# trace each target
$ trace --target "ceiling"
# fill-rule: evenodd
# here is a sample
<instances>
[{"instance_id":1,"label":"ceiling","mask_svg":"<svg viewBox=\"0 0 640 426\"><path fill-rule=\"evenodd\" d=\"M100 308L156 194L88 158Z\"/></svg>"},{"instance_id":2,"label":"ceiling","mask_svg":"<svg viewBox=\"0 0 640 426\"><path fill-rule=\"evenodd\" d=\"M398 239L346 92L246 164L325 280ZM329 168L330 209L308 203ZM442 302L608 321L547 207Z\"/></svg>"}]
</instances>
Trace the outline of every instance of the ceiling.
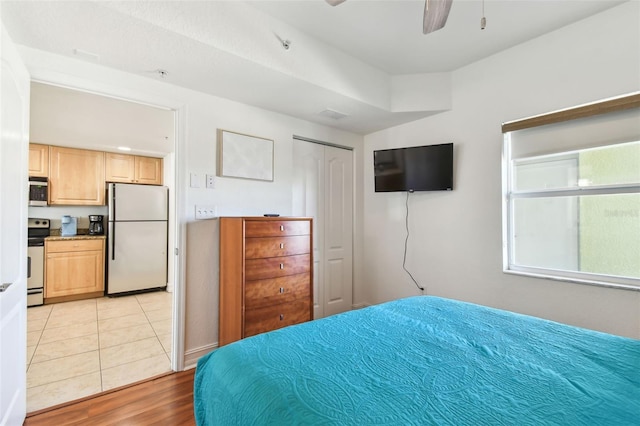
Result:
<instances>
[{"instance_id":1,"label":"ceiling","mask_svg":"<svg viewBox=\"0 0 640 426\"><path fill-rule=\"evenodd\" d=\"M308 1L248 1L250 5L330 45L334 46L348 54L392 75L451 71L516 45L600 12L625 1L599 0L485 0L484 5L484 15L487 21L486 30L480 30L480 21L483 16L483 2L479 0L453 0L447 23L443 29L427 35L422 34L424 0L391 0L385 1L349 0L336 7L330 7L323 1Z\"/></svg>"},{"instance_id":2,"label":"ceiling","mask_svg":"<svg viewBox=\"0 0 640 426\"><path fill-rule=\"evenodd\" d=\"M0 2L3 23L15 42L22 45L160 80L158 69L167 70L164 80L168 83L237 101L359 134L365 134L435 114L450 108L450 102L428 92L416 103L403 103L403 96L416 91L407 86L406 74L439 84L443 75L476 61L624 2L617 0L486 0L484 7L487 24L485 31L480 29L483 4L481 0L454 0L446 27L429 35L422 35L423 0L384 0L376 1L350 0L333 8L323 0L246 1L4 1ZM346 117L338 119L319 114L328 109L344 113ZM161 152L164 147L144 148L149 152ZM398 81L403 82L404 93L397 90ZM290 49L284 49L283 40L290 41Z\"/></svg>"},{"instance_id":3,"label":"ceiling","mask_svg":"<svg viewBox=\"0 0 640 426\"><path fill-rule=\"evenodd\" d=\"M118 148L129 148L126 152L142 155L163 157L167 153L174 151L174 115L173 111L99 95L36 82L32 82L31 87L30 141L36 143L118 152Z\"/></svg>"}]
</instances>

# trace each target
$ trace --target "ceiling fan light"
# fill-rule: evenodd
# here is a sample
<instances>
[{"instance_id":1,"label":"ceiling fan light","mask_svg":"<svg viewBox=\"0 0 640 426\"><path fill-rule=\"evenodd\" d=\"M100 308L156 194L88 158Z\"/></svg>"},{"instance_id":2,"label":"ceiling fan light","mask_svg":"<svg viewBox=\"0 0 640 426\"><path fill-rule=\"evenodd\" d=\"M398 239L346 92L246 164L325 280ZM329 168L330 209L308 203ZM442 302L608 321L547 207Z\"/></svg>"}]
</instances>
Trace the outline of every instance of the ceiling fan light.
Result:
<instances>
[{"instance_id":1,"label":"ceiling fan light","mask_svg":"<svg viewBox=\"0 0 640 426\"><path fill-rule=\"evenodd\" d=\"M340 4L344 2L346 0L326 0L326 2L332 6L335 6Z\"/></svg>"},{"instance_id":2,"label":"ceiling fan light","mask_svg":"<svg viewBox=\"0 0 640 426\"><path fill-rule=\"evenodd\" d=\"M423 34L427 34L443 28L447 20L453 0L426 0L425 5L423 25Z\"/></svg>"}]
</instances>

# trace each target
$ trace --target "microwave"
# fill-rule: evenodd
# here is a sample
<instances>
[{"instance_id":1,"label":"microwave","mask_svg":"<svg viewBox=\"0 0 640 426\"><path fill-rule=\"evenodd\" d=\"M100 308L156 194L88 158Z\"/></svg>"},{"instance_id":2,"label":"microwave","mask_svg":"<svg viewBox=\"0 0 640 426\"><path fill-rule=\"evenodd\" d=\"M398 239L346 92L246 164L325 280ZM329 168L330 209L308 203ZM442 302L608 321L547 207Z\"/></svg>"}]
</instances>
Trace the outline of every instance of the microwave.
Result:
<instances>
[{"instance_id":1,"label":"microwave","mask_svg":"<svg viewBox=\"0 0 640 426\"><path fill-rule=\"evenodd\" d=\"M29 206L48 206L48 178L44 177L29 177Z\"/></svg>"}]
</instances>

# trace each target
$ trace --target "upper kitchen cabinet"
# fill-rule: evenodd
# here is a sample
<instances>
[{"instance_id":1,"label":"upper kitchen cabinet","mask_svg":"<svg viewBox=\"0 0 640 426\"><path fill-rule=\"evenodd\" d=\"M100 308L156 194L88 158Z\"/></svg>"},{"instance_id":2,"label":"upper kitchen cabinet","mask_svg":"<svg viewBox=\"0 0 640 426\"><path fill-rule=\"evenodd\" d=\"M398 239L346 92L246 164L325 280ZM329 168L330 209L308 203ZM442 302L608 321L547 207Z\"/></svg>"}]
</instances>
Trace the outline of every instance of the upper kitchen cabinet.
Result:
<instances>
[{"instance_id":1,"label":"upper kitchen cabinet","mask_svg":"<svg viewBox=\"0 0 640 426\"><path fill-rule=\"evenodd\" d=\"M104 152L51 146L49 151L50 161L49 185L50 205L105 205L105 159Z\"/></svg>"},{"instance_id":2,"label":"upper kitchen cabinet","mask_svg":"<svg viewBox=\"0 0 640 426\"><path fill-rule=\"evenodd\" d=\"M49 167L49 145L44 145L31 143L29 146L29 176L36 177L48 177Z\"/></svg>"},{"instance_id":3,"label":"upper kitchen cabinet","mask_svg":"<svg viewBox=\"0 0 640 426\"><path fill-rule=\"evenodd\" d=\"M163 160L160 158L145 157L135 156L135 169L136 183L162 185L163 181L162 177L163 169Z\"/></svg>"},{"instance_id":4,"label":"upper kitchen cabinet","mask_svg":"<svg viewBox=\"0 0 640 426\"><path fill-rule=\"evenodd\" d=\"M158 185L162 185L163 160L158 158L112 153L105 153L105 160L106 182L117 182Z\"/></svg>"}]
</instances>

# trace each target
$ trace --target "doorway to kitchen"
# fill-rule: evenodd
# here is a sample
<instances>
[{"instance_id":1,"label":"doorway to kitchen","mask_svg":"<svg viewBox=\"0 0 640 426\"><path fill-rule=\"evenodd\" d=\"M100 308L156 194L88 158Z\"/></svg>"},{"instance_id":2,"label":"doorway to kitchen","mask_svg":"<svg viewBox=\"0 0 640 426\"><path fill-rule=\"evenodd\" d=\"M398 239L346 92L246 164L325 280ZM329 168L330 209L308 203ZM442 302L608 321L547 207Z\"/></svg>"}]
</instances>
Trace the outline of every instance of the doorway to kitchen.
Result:
<instances>
[{"instance_id":1,"label":"doorway to kitchen","mask_svg":"<svg viewBox=\"0 0 640 426\"><path fill-rule=\"evenodd\" d=\"M161 291L114 298L103 297L32 307L27 310L27 413L35 411L126 385L171 371L172 317L172 293Z\"/></svg>"},{"instance_id":2,"label":"doorway to kitchen","mask_svg":"<svg viewBox=\"0 0 640 426\"><path fill-rule=\"evenodd\" d=\"M168 212L167 274L166 291L153 291L110 298L104 296L56 298L52 304L29 307L27 313L27 412L32 412L169 372L176 368L174 343L175 313L177 256L172 255L178 237L176 206L175 163L176 111L46 83L32 82L31 101L30 141L39 145L98 152L118 158L162 159L161 178L169 193ZM103 216L105 231L109 219L106 205L50 205L43 207L29 207L29 218L45 218L51 222L52 235L61 231L63 216L77 217L77 233L81 235L90 228L89 216ZM105 268L104 283L108 285L109 268ZM104 181L121 182L118 175Z\"/></svg>"}]
</instances>

